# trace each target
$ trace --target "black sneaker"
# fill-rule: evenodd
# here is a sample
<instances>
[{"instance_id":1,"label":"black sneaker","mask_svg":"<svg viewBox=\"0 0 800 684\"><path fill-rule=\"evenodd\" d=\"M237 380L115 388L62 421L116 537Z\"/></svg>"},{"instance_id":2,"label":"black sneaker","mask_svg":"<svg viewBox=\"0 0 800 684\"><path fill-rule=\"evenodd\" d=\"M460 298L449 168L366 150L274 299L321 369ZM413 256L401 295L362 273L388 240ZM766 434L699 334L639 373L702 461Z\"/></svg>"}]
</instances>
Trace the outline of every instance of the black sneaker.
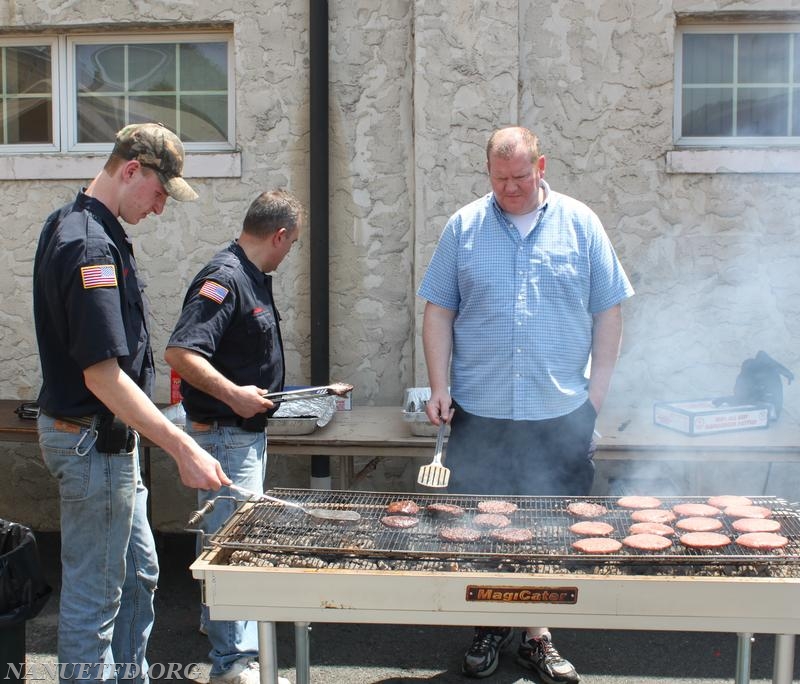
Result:
<instances>
[{"instance_id":1,"label":"black sneaker","mask_svg":"<svg viewBox=\"0 0 800 684\"><path fill-rule=\"evenodd\" d=\"M542 681L548 684L576 684L581 680L571 663L560 655L548 635L527 640L523 632L522 642L518 650L517 661L522 665L537 672Z\"/></svg>"},{"instance_id":2,"label":"black sneaker","mask_svg":"<svg viewBox=\"0 0 800 684\"><path fill-rule=\"evenodd\" d=\"M465 675L476 678L482 678L491 675L496 669L498 665L500 652L510 643L513 637L513 632L511 628L498 628L476 627L473 642L465 654L462 666L462 671Z\"/></svg>"}]
</instances>

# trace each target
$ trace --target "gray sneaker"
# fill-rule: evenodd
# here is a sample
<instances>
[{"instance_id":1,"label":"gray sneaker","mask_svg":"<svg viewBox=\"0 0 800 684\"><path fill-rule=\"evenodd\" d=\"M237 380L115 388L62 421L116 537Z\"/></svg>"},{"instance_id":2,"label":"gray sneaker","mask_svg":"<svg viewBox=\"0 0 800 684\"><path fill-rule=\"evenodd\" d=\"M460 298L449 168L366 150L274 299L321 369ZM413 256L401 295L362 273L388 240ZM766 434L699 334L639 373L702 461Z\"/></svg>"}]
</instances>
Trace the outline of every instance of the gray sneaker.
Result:
<instances>
[{"instance_id":1,"label":"gray sneaker","mask_svg":"<svg viewBox=\"0 0 800 684\"><path fill-rule=\"evenodd\" d=\"M469 677L481 678L490 676L497 668L499 661L499 654L511 641L513 637L513 630L509 628L476 627L473 642L465 654L462 666L462 672Z\"/></svg>"},{"instance_id":2,"label":"gray sneaker","mask_svg":"<svg viewBox=\"0 0 800 684\"><path fill-rule=\"evenodd\" d=\"M226 672L219 674L210 676L209 684L260 684L260 673L259 664L256 658L247 657L237 660ZM290 684L289 680L282 677L278 677L278 684Z\"/></svg>"},{"instance_id":3,"label":"gray sneaker","mask_svg":"<svg viewBox=\"0 0 800 684\"><path fill-rule=\"evenodd\" d=\"M522 642L518 650L517 659L518 663L537 672L541 680L547 684L576 684L581 680L571 663L560 655L548 635L527 640L523 632Z\"/></svg>"}]
</instances>

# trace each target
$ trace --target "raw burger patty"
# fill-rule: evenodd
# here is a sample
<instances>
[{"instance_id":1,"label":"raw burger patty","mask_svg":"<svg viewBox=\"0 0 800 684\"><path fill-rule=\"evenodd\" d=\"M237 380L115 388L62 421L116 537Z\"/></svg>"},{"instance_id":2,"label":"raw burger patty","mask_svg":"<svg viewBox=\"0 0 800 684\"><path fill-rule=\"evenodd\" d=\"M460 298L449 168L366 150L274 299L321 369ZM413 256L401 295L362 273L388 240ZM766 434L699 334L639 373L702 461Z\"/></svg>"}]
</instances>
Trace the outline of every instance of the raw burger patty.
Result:
<instances>
[{"instance_id":1,"label":"raw burger patty","mask_svg":"<svg viewBox=\"0 0 800 684\"><path fill-rule=\"evenodd\" d=\"M414 501L408 500L403 500L399 501L394 501L387 505L386 512L391 515L401 514L402 515L415 515L419 512L420 508Z\"/></svg>"},{"instance_id":2,"label":"raw burger patty","mask_svg":"<svg viewBox=\"0 0 800 684\"><path fill-rule=\"evenodd\" d=\"M730 540L726 535L715 532L690 532L681 536L680 540L683 545L693 548L705 549L718 548L729 544Z\"/></svg>"},{"instance_id":3,"label":"raw burger patty","mask_svg":"<svg viewBox=\"0 0 800 684\"><path fill-rule=\"evenodd\" d=\"M439 537L445 541L456 542L473 542L478 540L481 536L481 532L472 528L460 526L456 526L452 527L443 527L439 532Z\"/></svg>"},{"instance_id":4,"label":"raw burger patty","mask_svg":"<svg viewBox=\"0 0 800 684\"><path fill-rule=\"evenodd\" d=\"M490 533L490 537L497 541L509 543L523 543L529 541L533 538L533 533L530 529L506 527L508 528L494 530Z\"/></svg>"},{"instance_id":5,"label":"raw burger patty","mask_svg":"<svg viewBox=\"0 0 800 684\"><path fill-rule=\"evenodd\" d=\"M473 522L476 526L484 528L502 528L510 526L510 520L507 516L500 514L495 514L483 513L483 514L474 515Z\"/></svg>"},{"instance_id":6,"label":"raw burger patty","mask_svg":"<svg viewBox=\"0 0 800 684\"><path fill-rule=\"evenodd\" d=\"M673 512L680 516L687 517L713 517L721 514L721 510L717 507L702 503L684 503L673 506Z\"/></svg>"},{"instance_id":7,"label":"raw burger patty","mask_svg":"<svg viewBox=\"0 0 800 684\"><path fill-rule=\"evenodd\" d=\"M631 516L632 520L636 522L641 522L660 523L664 524L673 522L677 516L669 510L663 509L639 509L632 511Z\"/></svg>"},{"instance_id":8,"label":"raw burger patty","mask_svg":"<svg viewBox=\"0 0 800 684\"><path fill-rule=\"evenodd\" d=\"M772 533L766 533L754 532L739 535L736 539L736 543L741 546L748 548L762 550L767 550L781 548L788 544L788 539L784 536Z\"/></svg>"},{"instance_id":9,"label":"raw burger patty","mask_svg":"<svg viewBox=\"0 0 800 684\"><path fill-rule=\"evenodd\" d=\"M777 520L770 519L744 518L740 518L733 521L732 526L735 531L742 533L747 533L760 532L764 533L771 532L776 532L780 529L781 525Z\"/></svg>"},{"instance_id":10,"label":"raw burger patty","mask_svg":"<svg viewBox=\"0 0 800 684\"><path fill-rule=\"evenodd\" d=\"M511 502L499 500L478 501L477 508L480 513L509 515L517 510L518 506Z\"/></svg>"},{"instance_id":11,"label":"raw burger patty","mask_svg":"<svg viewBox=\"0 0 800 684\"><path fill-rule=\"evenodd\" d=\"M613 526L605 522L599 521L588 520L575 523L569 527L570 531L576 534L586 536L594 536L592 537L609 535L614 530Z\"/></svg>"},{"instance_id":12,"label":"raw burger patty","mask_svg":"<svg viewBox=\"0 0 800 684\"><path fill-rule=\"evenodd\" d=\"M723 527L723 523L718 518L694 516L680 519L675 525L678 529L689 532L709 532L718 530Z\"/></svg>"},{"instance_id":13,"label":"raw burger patty","mask_svg":"<svg viewBox=\"0 0 800 684\"><path fill-rule=\"evenodd\" d=\"M707 501L707 503L712 506L722 509L732 506L747 506L752 505L752 500L744 496L732 495L711 496Z\"/></svg>"},{"instance_id":14,"label":"raw burger patty","mask_svg":"<svg viewBox=\"0 0 800 684\"><path fill-rule=\"evenodd\" d=\"M646 534L633 534L623 539L623 544L631 548L648 551L658 551L666 549L672 545L672 541L662 535L654 534Z\"/></svg>"},{"instance_id":15,"label":"raw burger patty","mask_svg":"<svg viewBox=\"0 0 800 684\"><path fill-rule=\"evenodd\" d=\"M431 514L445 518L457 518L462 516L465 514L465 510L460 506L453 504L437 503L427 505L427 511Z\"/></svg>"},{"instance_id":16,"label":"raw burger patty","mask_svg":"<svg viewBox=\"0 0 800 684\"><path fill-rule=\"evenodd\" d=\"M567 512L573 516L585 518L595 518L604 515L608 512L606 507L600 504L588 502L572 502L567 505Z\"/></svg>"},{"instance_id":17,"label":"raw burger patty","mask_svg":"<svg viewBox=\"0 0 800 684\"><path fill-rule=\"evenodd\" d=\"M418 524L419 520L415 516L399 515L389 515L381 518L381 523L388 527L402 529L414 527Z\"/></svg>"},{"instance_id":18,"label":"raw burger patty","mask_svg":"<svg viewBox=\"0 0 800 684\"><path fill-rule=\"evenodd\" d=\"M588 537L579 539L572 543L572 547L581 552L591 554L607 554L614 553L620 550L622 546L620 541L606 537Z\"/></svg>"},{"instance_id":19,"label":"raw burger patty","mask_svg":"<svg viewBox=\"0 0 800 684\"><path fill-rule=\"evenodd\" d=\"M652 496L624 496L617 500L617 505L624 508L635 509L654 509L659 508L662 504L661 500Z\"/></svg>"},{"instance_id":20,"label":"raw burger patty","mask_svg":"<svg viewBox=\"0 0 800 684\"><path fill-rule=\"evenodd\" d=\"M730 506L725 509L724 512L726 516L734 518L746 518L761 519L771 517L772 513L770 509L765 507L750 505L752 506Z\"/></svg>"},{"instance_id":21,"label":"raw burger patty","mask_svg":"<svg viewBox=\"0 0 800 684\"><path fill-rule=\"evenodd\" d=\"M663 536L671 536L675 534L673 528L667 525L655 522L638 522L631 525L629 529L630 534L655 534Z\"/></svg>"}]
</instances>

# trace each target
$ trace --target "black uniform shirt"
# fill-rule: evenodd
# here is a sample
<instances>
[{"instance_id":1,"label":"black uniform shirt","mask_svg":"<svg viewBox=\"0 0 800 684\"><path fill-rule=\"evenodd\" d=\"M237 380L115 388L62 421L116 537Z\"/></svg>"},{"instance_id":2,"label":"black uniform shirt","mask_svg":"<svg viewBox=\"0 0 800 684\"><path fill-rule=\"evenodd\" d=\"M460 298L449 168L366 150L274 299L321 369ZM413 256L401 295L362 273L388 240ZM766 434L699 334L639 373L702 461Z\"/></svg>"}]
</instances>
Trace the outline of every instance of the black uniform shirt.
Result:
<instances>
[{"instance_id":1,"label":"black uniform shirt","mask_svg":"<svg viewBox=\"0 0 800 684\"><path fill-rule=\"evenodd\" d=\"M35 323L43 380L38 402L44 411L57 416L81 416L108 411L84 384L83 370L97 363L116 356L122 369L149 395L152 389L154 366L147 325L147 308L142 286L138 279L131 245L121 224L100 201L79 192L75 201L50 215L44 225L35 255L33 299Z\"/></svg>"},{"instance_id":2,"label":"black uniform shirt","mask_svg":"<svg viewBox=\"0 0 800 684\"><path fill-rule=\"evenodd\" d=\"M189 349L201 354L224 376L237 385L255 385L274 392L283 389L285 371L283 350L279 322L280 318L273 301L271 276L264 274L248 258L236 241L216 254L194 279L185 298L181 314L167 346ZM238 417L228 405L182 381L181 386L184 407L189 419L204 422Z\"/></svg>"}]
</instances>

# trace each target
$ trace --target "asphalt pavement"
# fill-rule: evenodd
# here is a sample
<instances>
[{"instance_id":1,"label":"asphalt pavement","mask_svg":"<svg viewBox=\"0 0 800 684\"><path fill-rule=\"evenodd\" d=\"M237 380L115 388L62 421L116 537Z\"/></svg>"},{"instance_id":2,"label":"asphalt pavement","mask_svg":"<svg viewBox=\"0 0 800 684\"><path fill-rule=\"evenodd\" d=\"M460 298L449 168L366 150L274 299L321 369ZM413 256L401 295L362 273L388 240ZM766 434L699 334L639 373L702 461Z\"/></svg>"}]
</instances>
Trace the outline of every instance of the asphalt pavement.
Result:
<instances>
[{"instance_id":1,"label":"asphalt pavement","mask_svg":"<svg viewBox=\"0 0 800 684\"><path fill-rule=\"evenodd\" d=\"M457 627L313 623L310 634L311 681L316 684L451 684L477 681L460 675L461 658L471 638L471 628ZM732 634L674 632L553 629L554 642L562 654L571 660L580 674L582 684L725 684L735 681L737 636ZM188 568L195 557L194 536L186 534L158 534L161 579L156 597L156 620L147 655L151 663L177 663L199 683L207 682L209 669L207 639L198 632L199 588ZM57 626L59 575L59 542L57 533L36 533L42 565L54 592L41 614L25 623L29 682L35 678L48 684L47 666L53 667L57 660ZM752 684L771 683L774 640L770 635L755 635L750 673ZM488 684L520 684L537 681L533 675L515 662L515 650L506 651L495 674L484 680ZM294 656L294 624L277 624L279 673L295 683ZM800 645L795 652L795 677L800 676Z\"/></svg>"}]
</instances>

